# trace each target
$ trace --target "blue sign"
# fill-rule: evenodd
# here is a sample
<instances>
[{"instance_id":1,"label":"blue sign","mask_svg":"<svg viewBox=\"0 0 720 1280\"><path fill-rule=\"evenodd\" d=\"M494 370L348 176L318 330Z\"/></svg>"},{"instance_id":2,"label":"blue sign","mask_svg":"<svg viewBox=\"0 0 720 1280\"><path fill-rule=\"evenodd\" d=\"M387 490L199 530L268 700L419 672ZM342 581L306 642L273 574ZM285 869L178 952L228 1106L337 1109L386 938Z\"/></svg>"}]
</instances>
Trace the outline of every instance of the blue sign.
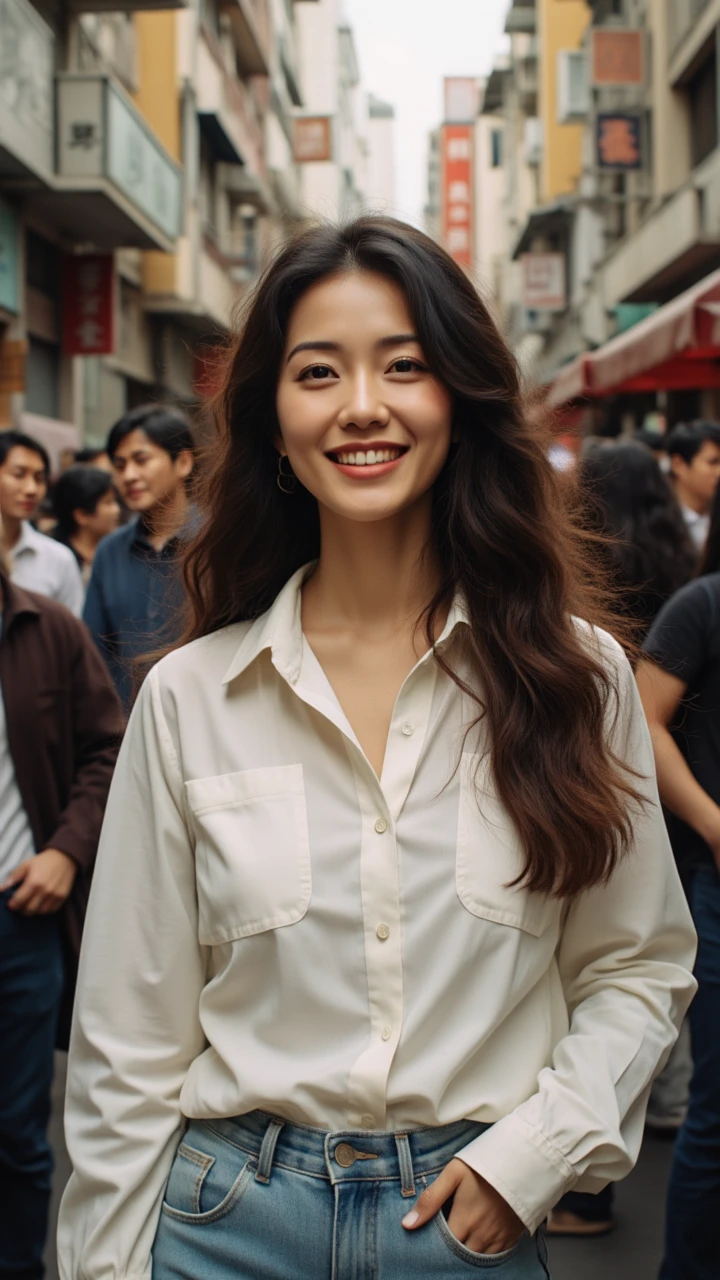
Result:
<instances>
[{"instance_id":1,"label":"blue sign","mask_svg":"<svg viewBox=\"0 0 720 1280\"><path fill-rule=\"evenodd\" d=\"M598 168L602 170L629 171L641 170L644 166L642 114L638 112L600 112L596 118L596 151Z\"/></svg>"},{"instance_id":2,"label":"blue sign","mask_svg":"<svg viewBox=\"0 0 720 1280\"><path fill-rule=\"evenodd\" d=\"M19 243L19 224L17 216L9 206L0 200L0 307L12 313L19 313L19 263L18 259Z\"/></svg>"}]
</instances>

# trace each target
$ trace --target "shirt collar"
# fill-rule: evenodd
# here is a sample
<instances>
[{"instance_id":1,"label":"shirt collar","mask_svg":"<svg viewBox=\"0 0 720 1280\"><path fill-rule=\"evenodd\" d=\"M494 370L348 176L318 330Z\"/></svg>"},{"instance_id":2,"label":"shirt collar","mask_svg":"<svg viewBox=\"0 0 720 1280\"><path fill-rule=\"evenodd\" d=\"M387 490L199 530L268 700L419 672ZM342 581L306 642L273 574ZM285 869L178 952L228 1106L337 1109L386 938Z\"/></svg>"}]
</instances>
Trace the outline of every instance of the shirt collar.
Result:
<instances>
[{"instance_id":1,"label":"shirt collar","mask_svg":"<svg viewBox=\"0 0 720 1280\"><path fill-rule=\"evenodd\" d=\"M252 622L243 637L223 678L222 684L227 685L244 672L263 651L270 651L273 663L280 674L293 686L297 683L302 665L303 641L301 614L301 587L314 566L311 562L298 570L284 586L267 612ZM436 648L446 648L459 626L469 625L469 615L463 596L458 592L452 603L445 626L436 644Z\"/></svg>"},{"instance_id":2,"label":"shirt collar","mask_svg":"<svg viewBox=\"0 0 720 1280\"><path fill-rule=\"evenodd\" d=\"M12 549L10 553L11 557L14 558L21 554L29 552L36 553L42 549L42 536L27 519L21 522L21 531L19 540Z\"/></svg>"}]
</instances>

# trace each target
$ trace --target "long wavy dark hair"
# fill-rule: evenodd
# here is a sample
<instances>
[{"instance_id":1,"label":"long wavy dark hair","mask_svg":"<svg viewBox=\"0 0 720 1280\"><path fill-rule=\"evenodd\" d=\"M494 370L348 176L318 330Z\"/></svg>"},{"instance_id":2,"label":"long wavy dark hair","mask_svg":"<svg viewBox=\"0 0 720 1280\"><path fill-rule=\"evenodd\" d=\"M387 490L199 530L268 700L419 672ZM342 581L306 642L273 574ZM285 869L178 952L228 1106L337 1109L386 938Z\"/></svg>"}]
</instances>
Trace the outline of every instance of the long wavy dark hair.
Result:
<instances>
[{"instance_id":1,"label":"long wavy dark hair","mask_svg":"<svg viewBox=\"0 0 720 1280\"><path fill-rule=\"evenodd\" d=\"M216 435L202 469L198 500L207 519L183 561L190 613L183 643L267 611L293 571L321 554L317 500L301 487L289 498L278 490L276 389L291 311L303 294L316 283L350 270L375 272L396 283L406 295L428 365L453 396L456 442L435 485L431 539L441 578L423 618L431 646L439 613L457 591L463 592L469 610L471 659L478 677L470 689L438 654L436 659L474 700L487 724L495 787L515 825L525 851L525 866L518 880L532 890L564 897L606 880L632 839L632 809L639 800L631 774L610 751L607 732L617 694L611 670L576 619L602 623L601 596L584 537L572 520L547 457L547 440L524 416L516 366L487 309L465 274L437 244L410 226L385 217L367 215L344 227L322 226L305 230L279 253L255 291L243 328L228 354L224 383L212 406Z\"/></svg>"},{"instance_id":2,"label":"long wavy dark hair","mask_svg":"<svg viewBox=\"0 0 720 1280\"><path fill-rule=\"evenodd\" d=\"M645 633L664 602L693 576L697 556L678 502L671 485L648 448L634 441L593 446L580 462L577 478L588 504L588 524L607 539L601 548L617 592L616 606L637 623L638 633Z\"/></svg>"}]
</instances>

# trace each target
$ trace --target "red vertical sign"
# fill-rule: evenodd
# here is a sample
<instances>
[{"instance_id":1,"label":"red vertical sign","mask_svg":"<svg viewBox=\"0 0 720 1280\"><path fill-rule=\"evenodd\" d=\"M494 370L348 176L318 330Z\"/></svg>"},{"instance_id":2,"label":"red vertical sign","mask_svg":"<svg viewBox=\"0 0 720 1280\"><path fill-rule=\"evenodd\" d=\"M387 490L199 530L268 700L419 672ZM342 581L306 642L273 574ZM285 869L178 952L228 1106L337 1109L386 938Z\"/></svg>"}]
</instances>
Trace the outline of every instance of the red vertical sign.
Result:
<instances>
[{"instance_id":1,"label":"red vertical sign","mask_svg":"<svg viewBox=\"0 0 720 1280\"><path fill-rule=\"evenodd\" d=\"M442 235L444 246L457 263L467 270L473 267L473 126L469 124L447 124L442 127Z\"/></svg>"},{"instance_id":2,"label":"red vertical sign","mask_svg":"<svg viewBox=\"0 0 720 1280\"><path fill-rule=\"evenodd\" d=\"M66 257L64 266L62 311L64 352L68 355L100 355L113 353L114 347L114 263L112 254L99 255L82 255Z\"/></svg>"}]
</instances>

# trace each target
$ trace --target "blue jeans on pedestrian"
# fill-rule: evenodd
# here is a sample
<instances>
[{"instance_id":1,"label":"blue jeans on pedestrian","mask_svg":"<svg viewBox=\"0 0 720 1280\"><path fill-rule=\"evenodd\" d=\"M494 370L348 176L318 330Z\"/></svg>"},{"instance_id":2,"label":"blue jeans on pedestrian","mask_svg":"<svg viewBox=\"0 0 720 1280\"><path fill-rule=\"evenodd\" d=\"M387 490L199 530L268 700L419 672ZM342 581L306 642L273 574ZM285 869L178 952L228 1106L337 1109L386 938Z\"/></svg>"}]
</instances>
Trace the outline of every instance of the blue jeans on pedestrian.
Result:
<instances>
[{"instance_id":1,"label":"blue jeans on pedestrian","mask_svg":"<svg viewBox=\"0 0 720 1280\"><path fill-rule=\"evenodd\" d=\"M695 975L698 981L698 991L689 1013L694 1066L686 1121L677 1138L669 1185L666 1226L666 1253L660 1273L661 1280L717 1280L720 1275L720 876L714 866L702 866L694 872L689 888L689 899L699 941Z\"/></svg>"},{"instance_id":2,"label":"blue jeans on pedestrian","mask_svg":"<svg viewBox=\"0 0 720 1280\"><path fill-rule=\"evenodd\" d=\"M59 918L55 915L25 917L8 909L9 892L0 894L0 1280L41 1280L52 1182L53 1157L47 1134L50 1111L55 1039L63 982L63 960Z\"/></svg>"},{"instance_id":3,"label":"blue jeans on pedestrian","mask_svg":"<svg viewBox=\"0 0 720 1280\"><path fill-rule=\"evenodd\" d=\"M475 1254L452 1236L444 1213L412 1233L400 1224L418 1196L466 1143L487 1127L467 1120L446 1126L391 1133L350 1130L334 1132L288 1123L257 1110L239 1118L191 1122L178 1148L168 1182L153 1252L153 1280L359 1280L456 1280L474 1269L490 1271L500 1280L548 1280L544 1240L524 1233L516 1247L498 1255Z\"/></svg>"}]
</instances>

